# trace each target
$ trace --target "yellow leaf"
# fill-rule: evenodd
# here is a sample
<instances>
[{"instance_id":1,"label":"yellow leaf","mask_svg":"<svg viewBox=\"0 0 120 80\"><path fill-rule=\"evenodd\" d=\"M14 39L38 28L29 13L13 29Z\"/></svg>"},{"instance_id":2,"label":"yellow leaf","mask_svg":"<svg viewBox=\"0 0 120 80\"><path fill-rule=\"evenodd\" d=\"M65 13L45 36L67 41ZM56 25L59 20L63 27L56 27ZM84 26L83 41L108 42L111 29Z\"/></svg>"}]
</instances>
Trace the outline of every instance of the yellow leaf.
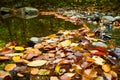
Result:
<instances>
[{"instance_id":1,"label":"yellow leaf","mask_svg":"<svg viewBox=\"0 0 120 80\"><path fill-rule=\"evenodd\" d=\"M102 64L102 68L105 72L109 72L111 69L109 64L104 64L103 66Z\"/></svg>"},{"instance_id":2,"label":"yellow leaf","mask_svg":"<svg viewBox=\"0 0 120 80\"><path fill-rule=\"evenodd\" d=\"M7 64L5 67L6 72L7 71L10 71L14 69L16 66L16 64Z\"/></svg>"},{"instance_id":3,"label":"yellow leaf","mask_svg":"<svg viewBox=\"0 0 120 80\"><path fill-rule=\"evenodd\" d=\"M13 49L17 50L22 51L24 50L24 47L20 46L17 46Z\"/></svg>"},{"instance_id":4,"label":"yellow leaf","mask_svg":"<svg viewBox=\"0 0 120 80\"><path fill-rule=\"evenodd\" d=\"M79 46L74 46L72 47L75 51L76 50L82 51L84 49Z\"/></svg>"},{"instance_id":5,"label":"yellow leaf","mask_svg":"<svg viewBox=\"0 0 120 80\"><path fill-rule=\"evenodd\" d=\"M20 56L15 56L11 59L14 61L16 61L20 60Z\"/></svg>"},{"instance_id":6,"label":"yellow leaf","mask_svg":"<svg viewBox=\"0 0 120 80\"><path fill-rule=\"evenodd\" d=\"M70 40L66 40L60 43L62 47L70 46L71 45L71 41Z\"/></svg>"},{"instance_id":7,"label":"yellow leaf","mask_svg":"<svg viewBox=\"0 0 120 80\"><path fill-rule=\"evenodd\" d=\"M59 74L60 75L64 73L60 72L60 70L61 66L57 65L55 68L55 72Z\"/></svg>"},{"instance_id":8,"label":"yellow leaf","mask_svg":"<svg viewBox=\"0 0 120 80\"><path fill-rule=\"evenodd\" d=\"M94 37L93 41L97 42L98 40L99 39L95 39Z\"/></svg>"},{"instance_id":9,"label":"yellow leaf","mask_svg":"<svg viewBox=\"0 0 120 80\"><path fill-rule=\"evenodd\" d=\"M8 48L12 49L16 47L15 46L11 46Z\"/></svg>"},{"instance_id":10,"label":"yellow leaf","mask_svg":"<svg viewBox=\"0 0 120 80\"><path fill-rule=\"evenodd\" d=\"M56 34L52 34L47 37L49 38L55 38L56 36Z\"/></svg>"}]
</instances>

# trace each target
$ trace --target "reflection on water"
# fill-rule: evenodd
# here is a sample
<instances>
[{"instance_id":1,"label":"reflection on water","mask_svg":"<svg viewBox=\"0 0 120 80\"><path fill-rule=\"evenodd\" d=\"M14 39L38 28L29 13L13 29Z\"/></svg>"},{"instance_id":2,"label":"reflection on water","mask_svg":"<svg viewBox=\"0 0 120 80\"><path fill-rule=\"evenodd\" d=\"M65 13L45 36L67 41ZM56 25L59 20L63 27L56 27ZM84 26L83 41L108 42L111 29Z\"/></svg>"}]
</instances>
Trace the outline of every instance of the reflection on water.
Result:
<instances>
[{"instance_id":1,"label":"reflection on water","mask_svg":"<svg viewBox=\"0 0 120 80\"><path fill-rule=\"evenodd\" d=\"M65 22L65 21L61 19L57 19L53 17L55 16L44 16L38 15L40 16L30 19L24 19L15 17L5 18L7 19L2 19L0 22L0 43L4 42L15 41L13 40L20 42L21 45L23 43L24 44L28 41L29 41L30 38L35 36L36 37L46 36L57 32L62 29L76 29L81 27L82 26L77 26L69 22Z\"/></svg>"}]
</instances>

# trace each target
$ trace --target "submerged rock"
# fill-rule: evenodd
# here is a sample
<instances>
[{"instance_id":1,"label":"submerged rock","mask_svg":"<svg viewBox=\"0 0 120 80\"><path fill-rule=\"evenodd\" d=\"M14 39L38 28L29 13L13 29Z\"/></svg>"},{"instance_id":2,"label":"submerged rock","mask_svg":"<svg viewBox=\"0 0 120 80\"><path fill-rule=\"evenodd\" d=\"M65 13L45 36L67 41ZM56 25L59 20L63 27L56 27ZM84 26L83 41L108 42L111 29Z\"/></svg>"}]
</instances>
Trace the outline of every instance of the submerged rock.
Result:
<instances>
[{"instance_id":1,"label":"submerged rock","mask_svg":"<svg viewBox=\"0 0 120 80\"><path fill-rule=\"evenodd\" d=\"M30 7L25 7L17 9L17 11L16 16L20 18L27 19L29 19L34 18L38 16L38 11L39 13L38 9Z\"/></svg>"}]
</instances>

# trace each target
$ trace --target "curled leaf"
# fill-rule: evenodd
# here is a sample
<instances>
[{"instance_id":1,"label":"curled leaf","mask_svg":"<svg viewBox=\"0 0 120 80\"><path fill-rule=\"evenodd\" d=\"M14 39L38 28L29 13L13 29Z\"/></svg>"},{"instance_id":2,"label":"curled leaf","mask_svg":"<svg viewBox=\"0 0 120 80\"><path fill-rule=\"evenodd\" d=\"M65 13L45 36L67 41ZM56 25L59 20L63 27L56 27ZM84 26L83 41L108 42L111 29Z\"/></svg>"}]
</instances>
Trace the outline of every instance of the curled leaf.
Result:
<instances>
[{"instance_id":1,"label":"curled leaf","mask_svg":"<svg viewBox=\"0 0 120 80\"><path fill-rule=\"evenodd\" d=\"M60 70L61 66L57 65L55 68L55 72L59 74L60 75L64 73L60 72Z\"/></svg>"}]
</instances>

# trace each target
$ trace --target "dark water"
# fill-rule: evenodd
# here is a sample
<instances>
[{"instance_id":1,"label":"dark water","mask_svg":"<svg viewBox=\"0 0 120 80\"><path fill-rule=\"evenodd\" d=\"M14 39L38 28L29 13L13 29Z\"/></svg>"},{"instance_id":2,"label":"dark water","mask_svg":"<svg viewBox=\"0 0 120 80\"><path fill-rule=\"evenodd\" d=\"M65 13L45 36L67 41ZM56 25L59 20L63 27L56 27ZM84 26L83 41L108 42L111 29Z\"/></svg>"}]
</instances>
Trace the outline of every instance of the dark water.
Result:
<instances>
[{"instance_id":1,"label":"dark water","mask_svg":"<svg viewBox=\"0 0 120 80\"><path fill-rule=\"evenodd\" d=\"M37 37L46 36L51 34L56 33L60 30L65 29L77 29L81 27L80 25L78 26L73 24L69 22L65 22L65 21L61 19L57 19L53 17L55 16L46 16L38 15L40 16L30 19L25 19L13 17L8 18L4 19L3 18L0 22L0 46L2 46L6 43L10 41L17 41L21 44L26 44L32 36L33 37Z\"/></svg>"}]
</instances>

